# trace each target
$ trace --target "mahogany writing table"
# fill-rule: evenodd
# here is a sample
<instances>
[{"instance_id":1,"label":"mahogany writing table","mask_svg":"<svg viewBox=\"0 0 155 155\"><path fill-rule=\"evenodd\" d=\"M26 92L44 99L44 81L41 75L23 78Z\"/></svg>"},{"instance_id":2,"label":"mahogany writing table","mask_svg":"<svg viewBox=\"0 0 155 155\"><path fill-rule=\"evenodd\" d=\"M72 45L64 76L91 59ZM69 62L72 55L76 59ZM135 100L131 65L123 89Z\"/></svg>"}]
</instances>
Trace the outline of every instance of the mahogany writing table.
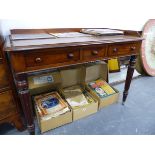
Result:
<instances>
[{"instance_id":1,"label":"mahogany writing table","mask_svg":"<svg viewBox=\"0 0 155 155\"><path fill-rule=\"evenodd\" d=\"M98 60L107 60L111 58L117 57L130 56L129 64L126 79L124 91L123 96L123 102L125 102L127 97L134 70L135 63L136 61L136 57L140 50L142 39L141 37L137 35L137 32L131 31L124 31L124 35L106 36L98 36L66 37L68 36L57 38L53 37L50 33L74 32L78 32L82 29L78 28L67 28L63 29L21 29L11 30L11 36L7 39L5 49L12 72L20 100L24 113L28 129L30 134L34 134L35 132L33 113L30 93L28 87L28 75L42 73L55 68L74 65L85 63Z\"/></svg>"}]
</instances>

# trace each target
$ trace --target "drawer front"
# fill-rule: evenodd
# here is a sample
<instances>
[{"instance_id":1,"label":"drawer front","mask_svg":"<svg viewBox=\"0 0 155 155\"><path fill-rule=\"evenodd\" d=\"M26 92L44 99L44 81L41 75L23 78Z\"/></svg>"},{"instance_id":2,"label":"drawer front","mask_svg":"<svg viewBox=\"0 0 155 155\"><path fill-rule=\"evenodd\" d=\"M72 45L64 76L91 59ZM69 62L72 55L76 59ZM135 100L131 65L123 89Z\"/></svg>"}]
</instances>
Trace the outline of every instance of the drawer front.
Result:
<instances>
[{"instance_id":1,"label":"drawer front","mask_svg":"<svg viewBox=\"0 0 155 155\"><path fill-rule=\"evenodd\" d=\"M141 43L137 42L139 43L134 43L122 44L118 44L109 46L108 51L108 56L115 56L128 55L135 54L139 52L140 50Z\"/></svg>"},{"instance_id":2,"label":"drawer front","mask_svg":"<svg viewBox=\"0 0 155 155\"><path fill-rule=\"evenodd\" d=\"M3 88L8 86L8 79L7 75L4 64L0 64L0 88Z\"/></svg>"},{"instance_id":3,"label":"drawer front","mask_svg":"<svg viewBox=\"0 0 155 155\"><path fill-rule=\"evenodd\" d=\"M57 64L65 63L70 62L78 62L76 61L80 60L80 51L78 50L71 50L68 49L64 50L58 50L46 51L40 52L26 53L25 56L26 67L30 67L46 65Z\"/></svg>"},{"instance_id":4,"label":"drawer front","mask_svg":"<svg viewBox=\"0 0 155 155\"><path fill-rule=\"evenodd\" d=\"M87 60L100 59L104 59L102 58L106 56L106 47L95 47L93 48L85 48L80 51L82 51L83 59L83 60Z\"/></svg>"},{"instance_id":5,"label":"drawer front","mask_svg":"<svg viewBox=\"0 0 155 155\"><path fill-rule=\"evenodd\" d=\"M7 91L0 93L0 119L2 119L6 117L11 115L12 114L16 112L15 108L15 104L14 104L11 91Z\"/></svg>"}]
</instances>

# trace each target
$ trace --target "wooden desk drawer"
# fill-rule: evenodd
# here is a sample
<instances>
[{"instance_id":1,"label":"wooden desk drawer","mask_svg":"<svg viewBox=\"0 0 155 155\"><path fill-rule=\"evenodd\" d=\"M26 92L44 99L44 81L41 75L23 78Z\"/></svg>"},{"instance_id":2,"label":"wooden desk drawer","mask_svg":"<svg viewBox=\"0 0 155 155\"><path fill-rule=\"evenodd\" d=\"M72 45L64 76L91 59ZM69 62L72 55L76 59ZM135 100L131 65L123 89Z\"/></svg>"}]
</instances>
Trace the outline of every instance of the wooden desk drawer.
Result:
<instances>
[{"instance_id":1,"label":"wooden desk drawer","mask_svg":"<svg viewBox=\"0 0 155 155\"><path fill-rule=\"evenodd\" d=\"M0 89L8 86L8 79L6 71L4 64L0 64Z\"/></svg>"},{"instance_id":2,"label":"wooden desk drawer","mask_svg":"<svg viewBox=\"0 0 155 155\"><path fill-rule=\"evenodd\" d=\"M75 62L79 60L80 60L80 51L75 49L76 50L65 49L67 50L55 50L39 52L27 53L26 52L25 57L26 67L30 67L46 65L54 64L58 64L68 62Z\"/></svg>"},{"instance_id":3,"label":"wooden desk drawer","mask_svg":"<svg viewBox=\"0 0 155 155\"><path fill-rule=\"evenodd\" d=\"M15 104L14 104L11 91L6 91L1 93L0 94L0 119L2 119L8 116L10 116L14 111L15 113Z\"/></svg>"},{"instance_id":4,"label":"wooden desk drawer","mask_svg":"<svg viewBox=\"0 0 155 155\"><path fill-rule=\"evenodd\" d=\"M108 51L108 56L114 56L129 55L134 54L139 52L141 43L137 42L138 43L134 43L122 44L118 44L109 46Z\"/></svg>"},{"instance_id":5,"label":"wooden desk drawer","mask_svg":"<svg viewBox=\"0 0 155 155\"><path fill-rule=\"evenodd\" d=\"M83 57L83 60L90 60L93 59L91 60L96 59L103 59L103 58L106 54L106 47L94 47L92 48L85 48L81 49Z\"/></svg>"}]
</instances>

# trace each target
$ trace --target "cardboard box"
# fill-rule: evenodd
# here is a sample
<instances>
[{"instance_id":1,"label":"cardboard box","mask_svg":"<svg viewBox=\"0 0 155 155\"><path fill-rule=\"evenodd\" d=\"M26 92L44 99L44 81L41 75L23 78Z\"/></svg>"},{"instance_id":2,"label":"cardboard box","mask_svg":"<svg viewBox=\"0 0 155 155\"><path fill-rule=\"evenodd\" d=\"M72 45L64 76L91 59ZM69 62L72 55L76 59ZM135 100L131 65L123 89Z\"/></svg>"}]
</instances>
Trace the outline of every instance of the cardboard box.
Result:
<instances>
[{"instance_id":1,"label":"cardboard box","mask_svg":"<svg viewBox=\"0 0 155 155\"><path fill-rule=\"evenodd\" d=\"M76 67L78 68L74 68L65 70L61 70L60 72L62 81L61 86L61 88L59 89L63 96L62 90L65 88L73 86L80 85L82 89L85 89L82 80L83 82L83 75L84 77L83 73L84 75L83 68L81 67ZM74 108L72 106L73 114L73 119L74 121L90 115L96 113L98 109L98 102L88 91L87 93L94 99L94 103L82 106L81 106Z\"/></svg>"},{"instance_id":2,"label":"cardboard box","mask_svg":"<svg viewBox=\"0 0 155 155\"><path fill-rule=\"evenodd\" d=\"M74 119L74 121L90 115L95 113L101 108L111 104L117 102L119 95L119 94L118 90L112 87L116 92L116 94L109 96L105 98L99 98L96 93L93 92L87 85L87 83L98 79L101 78L106 81L108 80L108 69L107 64L102 62L103 63L90 63L81 67L75 67L68 69L57 71L50 73L42 74L38 76L30 76L28 80L29 80L29 88L32 95L37 94L48 92L52 90L56 90L57 91L62 95L62 89L73 86L79 85L82 89L87 90L87 93L93 98L95 102L94 103L79 107L75 108L69 107L71 111L67 112L64 114L57 116L59 117L52 118L48 120L42 120L38 113L37 109L36 108L36 113L41 132L44 132L50 130L68 123L71 123Z\"/></svg>"},{"instance_id":3,"label":"cardboard box","mask_svg":"<svg viewBox=\"0 0 155 155\"><path fill-rule=\"evenodd\" d=\"M47 131L61 126L72 122L72 110L68 104L68 108L71 110L69 111L68 111L63 114L59 115L55 117L51 117L47 118L46 119L39 115L38 109L37 107L37 103L35 103L35 109L38 122L41 132L42 133ZM60 96L58 93L57 95L60 97ZM67 105L67 103L65 100L64 103L65 101Z\"/></svg>"},{"instance_id":4,"label":"cardboard box","mask_svg":"<svg viewBox=\"0 0 155 155\"><path fill-rule=\"evenodd\" d=\"M47 131L61 126L72 122L72 109L71 111L64 114L57 116L59 117L52 118L48 120L42 120L41 117L40 118L38 112L36 109L36 113L38 122L41 132L42 133Z\"/></svg>"},{"instance_id":5,"label":"cardboard box","mask_svg":"<svg viewBox=\"0 0 155 155\"><path fill-rule=\"evenodd\" d=\"M57 71L53 71L55 72L44 73L46 74L42 74L30 76L29 75L28 79L30 94L33 95L39 94L52 91L52 90L57 88L58 86L59 84L60 86L61 80L60 73Z\"/></svg>"},{"instance_id":6,"label":"cardboard box","mask_svg":"<svg viewBox=\"0 0 155 155\"><path fill-rule=\"evenodd\" d=\"M119 91L113 87L111 86L115 91L116 93L112 95L108 96L104 98L100 98L88 85L89 82L94 81L98 79L102 79L106 81L108 81L108 67L106 63L102 62L97 62L99 63L86 64L84 68L85 68L84 70L85 86L88 91L98 100L99 104L99 109L100 109L111 104L116 103L117 103L119 96Z\"/></svg>"}]
</instances>

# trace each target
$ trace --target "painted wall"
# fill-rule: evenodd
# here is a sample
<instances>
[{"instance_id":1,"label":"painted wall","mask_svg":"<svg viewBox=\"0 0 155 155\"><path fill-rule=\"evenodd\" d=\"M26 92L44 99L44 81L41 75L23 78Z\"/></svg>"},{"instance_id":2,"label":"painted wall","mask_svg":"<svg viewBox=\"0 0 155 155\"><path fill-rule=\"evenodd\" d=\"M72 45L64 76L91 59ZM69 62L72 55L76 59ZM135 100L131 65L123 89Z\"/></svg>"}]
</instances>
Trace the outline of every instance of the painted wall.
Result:
<instances>
[{"instance_id":1,"label":"painted wall","mask_svg":"<svg viewBox=\"0 0 155 155\"><path fill-rule=\"evenodd\" d=\"M92 24L94 23L89 22L86 24L81 24L78 26L78 24L74 22L74 24L70 22L66 23L56 22L53 23L50 19L48 20L10 20L12 19L8 20L9 19L5 20L6 19L1 20L0 21L0 28L3 33L3 35L7 35L11 32L9 32L10 29L30 28L50 28L73 27L98 27L107 28L105 27L112 28L124 29L133 30L142 30L143 26L148 19L144 19L146 18L139 20L117 20L113 19L109 20L104 20L101 24L101 22L97 24Z\"/></svg>"},{"instance_id":2,"label":"painted wall","mask_svg":"<svg viewBox=\"0 0 155 155\"><path fill-rule=\"evenodd\" d=\"M89 1L79 0L75 1L75 0L32 0L17 0L9 1L11 0L6 0L0 5L4 6L0 8L0 20L1 30L4 35L8 35L10 29L19 28L49 28L72 27L105 27L122 29L135 30L141 30L145 23L148 19L155 18L154 7L154 0L145 0L141 1L131 0L93 0Z\"/></svg>"}]
</instances>

